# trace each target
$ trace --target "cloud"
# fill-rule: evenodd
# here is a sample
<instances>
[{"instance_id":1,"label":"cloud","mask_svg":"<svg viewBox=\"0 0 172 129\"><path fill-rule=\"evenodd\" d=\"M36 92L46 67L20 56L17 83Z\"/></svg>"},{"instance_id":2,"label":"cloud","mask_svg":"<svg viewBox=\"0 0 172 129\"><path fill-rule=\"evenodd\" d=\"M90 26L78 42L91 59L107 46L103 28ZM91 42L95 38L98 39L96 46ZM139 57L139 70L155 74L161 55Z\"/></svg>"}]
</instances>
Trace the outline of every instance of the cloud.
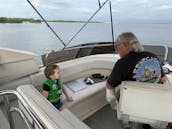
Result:
<instances>
[{"instance_id":1,"label":"cloud","mask_svg":"<svg viewBox=\"0 0 172 129\"><path fill-rule=\"evenodd\" d=\"M32 5L35 7L39 7L41 5L37 2L32 2ZM25 3L22 5L27 6L29 5L29 3Z\"/></svg>"},{"instance_id":2,"label":"cloud","mask_svg":"<svg viewBox=\"0 0 172 129\"><path fill-rule=\"evenodd\" d=\"M45 0L47 1L43 0L32 0L31 3L36 7L44 9L57 10L67 8L72 6L71 2L68 0L55 1L53 0ZM28 5L27 1L24 5Z\"/></svg>"},{"instance_id":3,"label":"cloud","mask_svg":"<svg viewBox=\"0 0 172 129\"><path fill-rule=\"evenodd\" d=\"M162 6L155 8L155 10L162 11L172 11L172 5L162 5Z\"/></svg>"},{"instance_id":4,"label":"cloud","mask_svg":"<svg viewBox=\"0 0 172 129\"><path fill-rule=\"evenodd\" d=\"M81 8L78 10L82 13L87 14L93 14L93 11L89 10L91 9L85 8Z\"/></svg>"},{"instance_id":5,"label":"cloud","mask_svg":"<svg viewBox=\"0 0 172 129\"><path fill-rule=\"evenodd\" d=\"M31 3L36 7L40 6L40 4L36 2Z\"/></svg>"},{"instance_id":6,"label":"cloud","mask_svg":"<svg viewBox=\"0 0 172 129\"><path fill-rule=\"evenodd\" d=\"M123 2L127 0L125 0L111 0L114 2Z\"/></svg>"},{"instance_id":7,"label":"cloud","mask_svg":"<svg viewBox=\"0 0 172 129\"><path fill-rule=\"evenodd\" d=\"M149 0L138 0L137 3L140 4L148 4L149 2Z\"/></svg>"},{"instance_id":8,"label":"cloud","mask_svg":"<svg viewBox=\"0 0 172 129\"><path fill-rule=\"evenodd\" d=\"M58 10L61 10L61 8L56 6L47 5L43 5L39 7L43 9Z\"/></svg>"},{"instance_id":9,"label":"cloud","mask_svg":"<svg viewBox=\"0 0 172 129\"><path fill-rule=\"evenodd\" d=\"M121 10L113 9L112 8L112 13L119 13L120 11Z\"/></svg>"},{"instance_id":10,"label":"cloud","mask_svg":"<svg viewBox=\"0 0 172 129\"><path fill-rule=\"evenodd\" d=\"M112 4L112 9L113 15L117 20L121 20L122 22L123 18L125 21L130 20L140 19L144 18L150 21L153 19L168 19L169 15L172 11L172 0L136 0L111 0ZM87 20L98 8L98 0L30 0L32 3L40 12L46 19L52 19L83 20ZM38 17L34 10L31 7L27 2L26 0L1 0L0 9L1 7L0 16L13 17L31 17L36 18ZM106 20L109 15L109 7L108 2L96 16L95 19L97 20L100 16L102 21ZM101 4L102 4L107 0L100 0Z\"/></svg>"},{"instance_id":11,"label":"cloud","mask_svg":"<svg viewBox=\"0 0 172 129\"><path fill-rule=\"evenodd\" d=\"M52 0L46 0L46 4L48 4L52 6L60 7L64 8L62 7L71 7L73 5L71 1L69 0L56 0L58 1Z\"/></svg>"},{"instance_id":12,"label":"cloud","mask_svg":"<svg viewBox=\"0 0 172 129\"><path fill-rule=\"evenodd\" d=\"M120 3L127 2L129 0L112 0L112 3Z\"/></svg>"}]
</instances>

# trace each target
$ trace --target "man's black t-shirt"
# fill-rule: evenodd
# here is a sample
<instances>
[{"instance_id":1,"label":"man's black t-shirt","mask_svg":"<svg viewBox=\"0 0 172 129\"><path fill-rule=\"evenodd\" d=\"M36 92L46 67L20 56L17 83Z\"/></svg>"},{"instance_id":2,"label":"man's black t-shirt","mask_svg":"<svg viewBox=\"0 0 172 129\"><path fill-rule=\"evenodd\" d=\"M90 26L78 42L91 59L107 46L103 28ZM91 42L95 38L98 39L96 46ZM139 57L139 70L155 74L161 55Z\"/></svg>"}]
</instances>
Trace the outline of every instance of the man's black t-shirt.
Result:
<instances>
[{"instance_id":1,"label":"man's black t-shirt","mask_svg":"<svg viewBox=\"0 0 172 129\"><path fill-rule=\"evenodd\" d=\"M118 60L115 65L107 81L107 83L113 87L115 87L119 85L122 81L129 80L133 81L150 82L160 82L161 77L164 76L160 63L157 57L153 54L149 52L130 52L128 55Z\"/></svg>"}]
</instances>

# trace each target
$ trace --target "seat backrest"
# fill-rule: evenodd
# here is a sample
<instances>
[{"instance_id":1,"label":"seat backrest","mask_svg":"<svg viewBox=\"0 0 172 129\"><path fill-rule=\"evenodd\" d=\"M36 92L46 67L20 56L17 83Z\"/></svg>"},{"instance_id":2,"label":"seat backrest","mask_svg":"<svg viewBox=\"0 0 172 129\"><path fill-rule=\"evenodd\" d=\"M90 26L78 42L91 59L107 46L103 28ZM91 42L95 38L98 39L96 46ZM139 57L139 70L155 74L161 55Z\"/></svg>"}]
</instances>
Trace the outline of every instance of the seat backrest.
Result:
<instances>
[{"instance_id":1,"label":"seat backrest","mask_svg":"<svg viewBox=\"0 0 172 129\"><path fill-rule=\"evenodd\" d=\"M168 60L171 64L172 62L172 48L170 46L168 49L167 62Z\"/></svg>"},{"instance_id":2,"label":"seat backrest","mask_svg":"<svg viewBox=\"0 0 172 129\"><path fill-rule=\"evenodd\" d=\"M60 66L61 72L61 77L63 81L64 82L74 80L78 78L81 78L81 73L86 72L84 71L95 70L101 71L102 69L105 70L111 70L113 68L114 64L119 58L119 57L117 54L116 56L111 54L102 54L100 55L84 57L67 61L59 63L57 64ZM34 74L30 75L31 84L35 86L36 87L40 87L42 84L43 80L45 80L45 76L43 70L44 72L44 68L40 69L39 73Z\"/></svg>"},{"instance_id":3,"label":"seat backrest","mask_svg":"<svg viewBox=\"0 0 172 129\"><path fill-rule=\"evenodd\" d=\"M41 89L41 86L43 82L46 78L43 71L39 71L41 72L34 74L30 76L31 84L35 86L34 87L38 88L36 89Z\"/></svg>"},{"instance_id":4,"label":"seat backrest","mask_svg":"<svg viewBox=\"0 0 172 129\"><path fill-rule=\"evenodd\" d=\"M131 81L125 81L127 82L123 82L120 86L120 98L118 108L118 118L121 119L126 119L130 121L153 124L155 125L163 121L168 122L172 122L172 108L171 110L172 104L172 88L168 85L159 84L147 83Z\"/></svg>"},{"instance_id":5,"label":"seat backrest","mask_svg":"<svg viewBox=\"0 0 172 129\"><path fill-rule=\"evenodd\" d=\"M165 58L166 50L167 49L163 46L161 46L155 45L157 46L153 45L144 45L144 50L150 52L151 52L157 55L160 61L163 62Z\"/></svg>"},{"instance_id":6,"label":"seat backrest","mask_svg":"<svg viewBox=\"0 0 172 129\"><path fill-rule=\"evenodd\" d=\"M77 49L72 49L68 50L58 51L57 52L53 51L47 55L48 54L42 55L42 60L44 65L47 65L51 63L56 63L65 61L70 60L76 58L76 56L79 50L79 48Z\"/></svg>"}]
</instances>

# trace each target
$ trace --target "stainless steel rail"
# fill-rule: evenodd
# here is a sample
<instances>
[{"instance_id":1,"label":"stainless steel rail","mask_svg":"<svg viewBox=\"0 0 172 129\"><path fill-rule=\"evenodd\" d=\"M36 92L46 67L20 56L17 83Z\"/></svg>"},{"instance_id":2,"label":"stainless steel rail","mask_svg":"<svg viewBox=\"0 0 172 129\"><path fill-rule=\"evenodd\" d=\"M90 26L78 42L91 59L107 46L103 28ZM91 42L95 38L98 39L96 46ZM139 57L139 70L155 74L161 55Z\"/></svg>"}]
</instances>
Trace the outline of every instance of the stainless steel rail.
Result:
<instances>
[{"instance_id":1,"label":"stainless steel rail","mask_svg":"<svg viewBox=\"0 0 172 129\"><path fill-rule=\"evenodd\" d=\"M24 114L21 110L21 109L14 107L13 106L10 110L10 112L13 112L11 113L15 112L20 115L20 116L24 121L29 129L34 129L33 123L32 125L29 120L26 118Z\"/></svg>"},{"instance_id":2,"label":"stainless steel rail","mask_svg":"<svg viewBox=\"0 0 172 129\"><path fill-rule=\"evenodd\" d=\"M33 121L34 122L32 123L37 125L39 129L46 129L46 126L42 123L40 119L29 106L25 101L24 99L17 91L13 90L2 90L4 91L0 91L0 96L3 96L4 98L5 107L7 112L9 122L10 126L11 129L14 129L14 123L12 115L12 112L14 112L14 110L15 109L10 107L9 95L13 95L17 97L17 98L24 108L28 114L29 114ZM20 110L15 110L15 111L19 111ZM23 120L26 122L25 119ZM26 123L27 124L28 126L28 123ZM22 115L21 113L20 115Z\"/></svg>"}]
</instances>

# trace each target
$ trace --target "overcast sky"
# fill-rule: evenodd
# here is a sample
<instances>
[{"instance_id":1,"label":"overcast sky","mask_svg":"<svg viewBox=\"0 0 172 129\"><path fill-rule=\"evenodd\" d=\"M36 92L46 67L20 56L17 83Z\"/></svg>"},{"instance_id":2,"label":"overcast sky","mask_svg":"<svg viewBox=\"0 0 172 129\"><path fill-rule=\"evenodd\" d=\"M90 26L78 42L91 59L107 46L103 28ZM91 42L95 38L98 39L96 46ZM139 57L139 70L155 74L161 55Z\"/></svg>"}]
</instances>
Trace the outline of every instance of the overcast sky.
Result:
<instances>
[{"instance_id":1,"label":"overcast sky","mask_svg":"<svg viewBox=\"0 0 172 129\"><path fill-rule=\"evenodd\" d=\"M165 23L167 22L172 23L172 0L112 0L113 18L115 22L153 22L151 23L160 22ZM45 19L52 20L87 20L98 8L98 1L96 0L30 0L33 4L40 12L45 18ZM26 0L0 0L0 17L4 16L7 17L18 17L39 18L32 8L31 7L27 2ZM93 20L98 21L103 21L107 22L110 20L109 17L109 5L107 4L103 9L103 10L99 12ZM105 0L101 0L102 4Z\"/></svg>"}]
</instances>

